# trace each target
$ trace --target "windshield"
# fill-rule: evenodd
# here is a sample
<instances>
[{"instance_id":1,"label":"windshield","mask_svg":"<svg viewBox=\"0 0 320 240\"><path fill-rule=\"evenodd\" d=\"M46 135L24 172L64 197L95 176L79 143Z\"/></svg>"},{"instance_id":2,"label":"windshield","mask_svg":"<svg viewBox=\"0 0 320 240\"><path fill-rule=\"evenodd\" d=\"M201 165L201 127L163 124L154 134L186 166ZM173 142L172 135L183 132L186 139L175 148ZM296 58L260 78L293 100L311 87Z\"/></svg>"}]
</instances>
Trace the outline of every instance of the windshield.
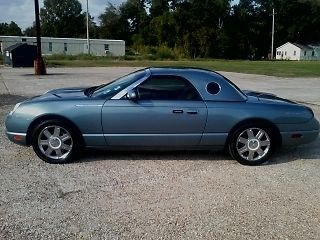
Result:
<instances>
[{"instance_id":1,"label":"windshield","mask_svg":"<svg viewBox=\"0 0 320 240\"><path fill-rule=\"evenodd\" d=\"M110 98L118 93L139 79L145 76L147 74L146 73L145 69L144 69L129 74L113 81L107 84L106 84L96 87L92 94L94 96L101 95L107 98Z\"/></svg>"}]
</instances>

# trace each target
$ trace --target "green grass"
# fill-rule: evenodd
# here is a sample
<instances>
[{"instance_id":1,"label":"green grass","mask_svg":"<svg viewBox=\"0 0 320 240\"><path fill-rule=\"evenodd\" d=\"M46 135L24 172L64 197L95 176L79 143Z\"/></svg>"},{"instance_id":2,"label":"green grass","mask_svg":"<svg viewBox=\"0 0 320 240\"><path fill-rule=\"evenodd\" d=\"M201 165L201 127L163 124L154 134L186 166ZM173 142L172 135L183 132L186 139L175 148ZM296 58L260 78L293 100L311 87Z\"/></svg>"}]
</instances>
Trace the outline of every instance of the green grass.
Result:
<instances>
[{"instance_id":1,"label":"green grass","mask_svg":"<svg viewBox=\"0 0 320 240\"><path fill-rule=\"evenodd\" d=\"M285 77L320 77L320 61L256 61L234 60L219 60L215 59L211 60L210 59L196 60L176 60L178 61L170 60L127 60L119 58L97 57L83 56L81 57L62 58L62 59L51 57L46 59L47 65L53 67L115 67L113 66L123 67L127 66L134 67L146 67L153 66L151 67L172 66L182 66L197 67L221 71L256 74Z\"/></svg>"}]
</instances>

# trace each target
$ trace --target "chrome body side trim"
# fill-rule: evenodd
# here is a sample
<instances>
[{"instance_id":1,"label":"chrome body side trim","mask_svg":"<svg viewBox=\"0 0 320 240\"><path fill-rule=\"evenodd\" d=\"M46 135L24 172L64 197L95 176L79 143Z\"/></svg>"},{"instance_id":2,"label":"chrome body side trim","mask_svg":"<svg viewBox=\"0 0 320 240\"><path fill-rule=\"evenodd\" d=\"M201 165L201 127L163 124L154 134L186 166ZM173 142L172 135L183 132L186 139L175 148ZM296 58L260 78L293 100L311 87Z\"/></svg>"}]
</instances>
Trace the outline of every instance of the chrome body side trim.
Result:
<instances>
[{"instance_id":1,"label":"chrome body side trim","mask_svg":"<svg viewBox=\"0 0 320 240\"><path fill-rule=\"evenodd\" d=\"M10 132L5 132L9 135L14 135L21 136L25 136L28 134L24 133Z\"/></svg>"},{"instance_id":2,"label":"chrome body side trim","mask_svg":"<svg viewBox=\"0 0 320 240\"><path fill-rule=\"evenodd\" d=\"M198 136L203 134L201 133L193 133L189 134L102 134L106 137L145 137L152 136L156 137L161 136Z\"/></svg>"},{"instance_id":3,"label":"chrome body side trim","mask_svg":"<svg viewBox=\"0 0 320 240\"><path fill-rule=\"evenodd\" d=\"M79 107L101 107L104 105L100 104L95 105L93 104L78 104L74 106Z\"/></svg>"},{"instance_id":4,"label":"chrome body side trim","mask_svg":"<svg viewBox=\"0 0 320 240\"><path fill-rule=\"evenodd\" d=\"M84 138L85 137L104 137L104 134L82 134Z\"/></svg>"}]
</instances>

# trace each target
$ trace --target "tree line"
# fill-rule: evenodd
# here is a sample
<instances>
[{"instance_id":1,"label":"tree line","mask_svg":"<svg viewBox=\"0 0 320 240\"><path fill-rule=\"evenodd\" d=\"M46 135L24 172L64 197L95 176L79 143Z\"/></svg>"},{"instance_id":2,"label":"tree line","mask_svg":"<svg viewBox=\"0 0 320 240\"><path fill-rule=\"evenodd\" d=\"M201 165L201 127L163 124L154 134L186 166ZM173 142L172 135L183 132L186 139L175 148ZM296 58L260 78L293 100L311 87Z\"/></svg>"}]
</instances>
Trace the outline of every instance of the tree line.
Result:
<instances>
[{"instance_id":1,"label":"tree line","mask_svg":"<svg viewBox=\"0 0 320 240\"><path fill-rule=\"evenodd\" d=\"M320 43L320 0L240 0L238 4L233 5L231 0L128 0L118 6L108 3L103 12L97 19L97 23L90 16L90 38L124 39L134 53L152 53L159 48L168 49L179 56L191 58L207 57L214 58L241 59L253 58L257 59L266 58L271 51L271 41L272 9L275 8L275 46L279 46L287 41L296 42L301 44ZM81 3L77 0L44 0L44 5L40 12L43 36L60 37L86 37L86 14L82 9ZM9 24L0 24L0 35L10 33L9 29L13 29L14 35L22 35L21 29L17 30L13 22ZM23 32L26 36L35 36L35 26L30 26Z\"/></svg>"}]
</instances>

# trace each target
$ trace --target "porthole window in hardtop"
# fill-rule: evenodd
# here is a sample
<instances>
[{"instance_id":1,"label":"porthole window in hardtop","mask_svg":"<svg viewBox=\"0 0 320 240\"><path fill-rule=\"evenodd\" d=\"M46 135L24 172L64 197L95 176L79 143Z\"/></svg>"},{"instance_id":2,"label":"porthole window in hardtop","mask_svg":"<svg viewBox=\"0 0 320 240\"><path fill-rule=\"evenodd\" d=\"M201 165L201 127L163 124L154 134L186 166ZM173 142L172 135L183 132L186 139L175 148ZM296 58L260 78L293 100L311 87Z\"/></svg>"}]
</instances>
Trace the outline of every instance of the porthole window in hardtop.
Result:
<instances>
[{"instance_id":1,"label":"porthole window in hardtop","mask_svg":"<svg viewBox=\"0 0 320 240\"><path fill-rule=\"evenodd\" d=\"M177 76L153 76L141 84L137 88L138 96L140 100L201 100L200 95L191 83L187 80L181 77Z\"/></svg>"},{"instance_id":2,"label":"porthole window in hardtop","mask_svg":"<svg viewBox=\"0 0 320 240\"><path fill-rule=\"evenodd\" d=\"M206 88L207 88L207 90L210 94L215 95L219 93L221 89L219 84L215 82L212 82L208 84Z\"/></svg>"}]
</instances>

